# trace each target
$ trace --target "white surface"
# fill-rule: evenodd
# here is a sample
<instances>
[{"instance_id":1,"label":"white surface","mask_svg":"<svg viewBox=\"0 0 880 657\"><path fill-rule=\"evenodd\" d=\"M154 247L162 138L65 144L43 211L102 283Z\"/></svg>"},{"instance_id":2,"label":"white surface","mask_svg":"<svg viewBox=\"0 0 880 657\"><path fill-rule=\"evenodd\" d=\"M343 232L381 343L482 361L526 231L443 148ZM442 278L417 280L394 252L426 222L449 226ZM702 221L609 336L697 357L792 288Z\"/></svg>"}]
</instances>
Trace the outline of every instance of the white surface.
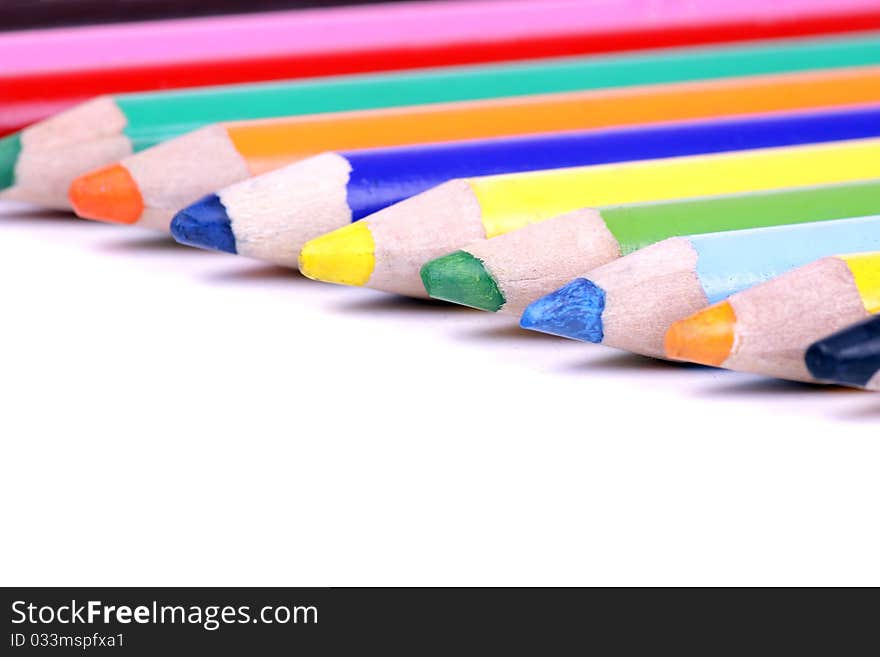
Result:
<instances>
[{"instance_id":1,"label":"white surface","mask_svg":"<svg viewBox=\"0 0 880 657\"><path fill-rule=\"evenodd\" d=\"M0 277L3 287L0 411L2 522L0 582L15 585L724 584L879 584L880 395L816 388L707 369L657 363L605 349L519 331L509 318L316 283L246 259L178 247L159 235L0 205Z\"/></svg>"}]
</instances>

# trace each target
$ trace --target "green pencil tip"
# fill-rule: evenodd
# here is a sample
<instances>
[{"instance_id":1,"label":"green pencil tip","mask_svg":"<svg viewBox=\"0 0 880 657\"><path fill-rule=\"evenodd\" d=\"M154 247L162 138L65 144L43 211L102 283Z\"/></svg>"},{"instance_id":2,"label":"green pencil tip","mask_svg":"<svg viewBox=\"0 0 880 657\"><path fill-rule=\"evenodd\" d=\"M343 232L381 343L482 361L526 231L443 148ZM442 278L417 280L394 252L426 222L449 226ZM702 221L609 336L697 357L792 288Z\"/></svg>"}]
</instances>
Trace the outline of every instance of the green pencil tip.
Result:
<instances>
[{"instance_id":1,"label":"green pencil tip","mask_svg":"<svg viewBox=\"0 0 880 657\"><path fill-rule=\"evenodd\" d=\"M20 133L16 133L0 139L0 189L5 189L12 186L15 181L15 169L21 148L21 144Z\"/></svg>"},{"instance_id":2,"label":"green pencil tip","mask_svg":"<svg viewBox=\"0 0 880 657\"><path fill-rule=\"evenodd\" d=\"M503 307L505 300L494 279L486 270L481 260L464 251L457 251L426 263L421 269L421 277L427 293L433 298L492 312L496 312Z\"/></svg>"}]
</instances>

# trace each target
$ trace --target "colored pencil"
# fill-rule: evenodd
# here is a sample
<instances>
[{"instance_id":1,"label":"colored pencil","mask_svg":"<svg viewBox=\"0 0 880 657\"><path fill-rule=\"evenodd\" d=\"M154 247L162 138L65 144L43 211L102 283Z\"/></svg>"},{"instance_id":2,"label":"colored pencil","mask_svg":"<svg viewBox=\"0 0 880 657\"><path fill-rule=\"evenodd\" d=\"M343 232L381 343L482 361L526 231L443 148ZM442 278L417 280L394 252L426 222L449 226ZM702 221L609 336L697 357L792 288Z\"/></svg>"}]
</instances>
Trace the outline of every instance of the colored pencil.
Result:
<instances>
[{"instance_id":1,"label":"colored pencil","mask_svg":"<svg viewBox=\"0 0 880 657\"><path fill-rule=\"evenodd\" d=\"M95 96L116 93L454 65L710 43L867 30L880 28L880 9L867 0L845 0L841 5L824 0L799 0L778 5L749 0L732 6L707 0L659 5L653 0L619 0L598 4L572 0L550 0L543 2L442 2L343 8L69 29L0 35L0 60L10 64L0 74L0 134L4 134Z\"/></svg>"},{"instance_id":2,"label":"colored pencil","mask_svg":"<svg viewBox=\"0 0 880 657\"><path fill-rule=\"evenodd\" d=\"M790 188L774 191L580 210L486 240L478 240L452 253L429 262L421 268L421 278L430 297L491 311L520 314L535 300L536 311L552 304L551 300L541 303L536 300L578 277L592 280L589 272L618 258L660 241L673 237L840 219L880 214L880 179L866 182L815 187ZM573 308L560 310L558 316L567 318L562 327L548 332L575 332L570 337L578 338L581 332L572 329L587 323L577 318L580 310ZM638 271L639 256L635 255L616 268L622 271L633 271L642 276L653 276L654 271ZM596 307L584 312L596 314L595 325L601 326L602 312ZM549 313L543 313L542 330L551 320ZM589 336L594 339L601 332L590 331ZM644 315L639 311L639 322L644 321ZM612 337L623 331L611 331Z\"/></svg>"},{"instance_id":3,"label":"colored pencil","mask_svg":"<svg viewBox=\"0 0 880 657\"><path fill-rule=\"evenodd\" d=\"M805 352L813 342L880 311L880 253L872 252L823 258L743 291L672 325L665 336L665 354L669 358L798 381L814 381L805 364Z\"/></svg>"},{"instance_id":4,"label":"colored pencil","mask_svg":"<svg viewBox=\"0 0 880 657\"><path fill-rule=\"evenodd\" d=\"M733 39L749 38L741 33L751 30L766 30L765 22L773 26L778 22L791 23L803 13L816 21L832 21L857 30L859 23L869 22L873 15L870 0L840 0L837 4L822 0L798 0L774 3L772 7L758 2L709 2L670 0L618 0L614 2L587 2L580 0L566 3L573 9L556 20L566 19L575 24L579 18L575 11L582 7L581 11L591 10L598 24L610 18L620 20L630 17L631 25L619 26L619 40L653 43L670 37L657 33L659 24L674 33L684 33L678 38L685 38L697 28L721 32L721 37ZM125 0L124 4L106 0L53 0L40 2L38 11L34 11L34 0L5 0L0 9L0 30L5 30L139 20L154 20L172 17L200 16L207 14L282 10L290 8L325 7L336 5L355 4L352 0L188 0ZM562 2L543 0L539 2L508 1L502 4L535 9L546 4L548 13L565 6ZM388 3L400 0L358 0L357 4ZM432 4L463 5L467 3L446 1ZM474 5L489 5L493 3L473 1ZM777 36L771 32L763 37ZM427 3L407 2L414 5Z\"/></svg>"},{"instance_id":5,"label":"colored pencil","mask_svg":"<svg viewBox=\"0 0 880 657\"><path fill-rule=\"evenodd\" d=\"M152 20L175 16L185 17L217 13L228 13L284 9L300 7L323 6L352 3L354 0L250 0L246 2L242 0L3 0L0 10L0 30L16 30L28 28L41 28L65 25L80 25L138 20ZM384 2L396 2L400 0L356 0L361 3Z\"/></svg>"},{"instance_id":6,"label":"colored pencil","mask_svg":"<svg viewBox=\"0 0 880 657\"><path fill-rule=\"evenodd\" d=\"M323 154L223 189L178 212L170 227L177 242L235 253L293 267L304 242L455 178L717 152L880 136L880 106L802 113L599 131L588 131L490 140L470 141Z\"/></svg>"},{"instance_id":7,"label":"colored pencil","mask_svg":"<svg viewBox=\"0 0 880 657\"><path fill-rule=\"evenodd\" d=\"M323 74L337 74L377 70L375 63L394 69L561 56L862 31L880 28L877 4L872 0L800 0L778 3L745 0L734 4L709 0L613 0L599 3L580 0L543 0L539 2L472 0L468 1L416 2L226 16L0 33L0 59L8 64L0 75L9 80L20 74L48 74L78 71L96 72L110 67L143 70L149 66L211 61L283 57L321 57Z\"/></svg>"},{"instance_id":8,"label":"colored pencil","mask_svg":"<svg viewBox=\"0 0 880 657\"><path fill-rule=\"evenodd\" d=\"M401 145L562 130L620 126L662 121L750 114L769 111L880 101L880 67L843 72L763 77L611 91L458 104L429 108L413 108L212 126L127 158L118 164L83 176L71 185L70 197L77 212L83 217L122 223L133 223L167 230L174 213L205 195L249 177L325 151ZM35 200L32 194L19 195L20 200Z\"/></svg>"},{"instance_id":9,"label":"colored pencil","mask_svg":"<svg viewBox=\"0 0 880 657\"><path fill-rule=\"evenodd\" d=\"M578 209L611 205L845 182L880 177L880 139L655 160L454 180L404 201L360 221L308 242L300 253L300 270L308 277L324 281L363 286L418 297L426 296L418 271L423 264L474 240L492 237Z\"/></svg>"},{"instance_id":10,"label":"colored pencil","mask_svg":"<svg viewBox=\"0 0 880 657\"><path fill-rule=\"evenodd\" d=\"M523 313L520 324L524 328L606 345L645 355L662 357L664 353L664 335L672 324L738 292L822 257L844 252L880 249L880 216L864 217L669 238L600 267L530 304Z\"/></svg>"},{"instance_id":11,"label":"colored pencil","mask_svg":"<svg viewBox=\"0 0 880 657\"><path fill-rule=\"evenodd\" d=\"M321 8L303 11L265 11L254 3L248 15L217 16L172 20L173 12L160 13L152 22L128 22L111 25L91 25L71 28L0 33L0 56L10 64L6 73L99 70L111 65L147 65L216 58L233 59L263 55L324 54L339 49L366 54L375 49L415 58L426 49L435 47L443 65L489 60L493 55L504 60L761 39L876 29L877 5L871 0L797 0L772 4L753 0L734 3L705 0L615 0L600 2L579 0L503 1L469 0L440 2L381 3L376 6ZM502 52L492 53L493 44L503 44ZM522 52L513 51L514 42L521 46Z\"/></svg>"},{"instance_id":12,"label":"colored pencil","mask_svg":"<svg viewBox=\"0 0 880 657\"><path fill-rule=\"evenodd\" d=\"M728 78L821 69L828 72L846 67L880 65L880 38L795 40L769 45L682 49L651 54L584 57L502 65L486 65L417 72L352 76L289 83L264 84L106 97L84 104L0 141L0 188L16 185L38 197L16 196L24 200L59 201L61 180L67 183L76 175L120 159L163 140L220 121L294 115L294 125L303 115L505 97L508 111L525 112L514 97L545 93L637 87L641 85ZM227 136L215 131L214 149L230 153L229 137L235 136L234 145L257 156L263 150L268 159L283 157L290 163L295 147L282 131L289 120L228 127ZM456 134L466 127L455 123L436 127L439 139L423 139L421 133L416 141L444 140L448 134L460 139L511 134L509 122L490 129L488 123L479 134ZM571 129L564 114L531 118L529 132L544 131L549 124L554 129ZM318 151L369 146L415 143L410 138L384 145L381 139L364 137L350 145L333 144ZM849 90L848 96L876 96L877 90ZM223 180L202 193L217 190L232 181ZM679 110L678 115L684 118L702 110ZM389 135L406 129L398 120ZM547 105L540 109L553 113L557 108ZM577 128L591 127L581 118ZM418 114L421 124L430 117Z\"/></svg>"},{"instance_id":13,"label":"colored pencil","mask_svg":"<svg viewBox=\"0 0 880 657\"><path fill-rule=\"evenodd\" d=\"M856 387L861 387L871 390L880 391L880 318L876 316L839 331L812 344L807 350L805 356L805 363L812 377L816 379Z\"/></svg>"}]
</instances>

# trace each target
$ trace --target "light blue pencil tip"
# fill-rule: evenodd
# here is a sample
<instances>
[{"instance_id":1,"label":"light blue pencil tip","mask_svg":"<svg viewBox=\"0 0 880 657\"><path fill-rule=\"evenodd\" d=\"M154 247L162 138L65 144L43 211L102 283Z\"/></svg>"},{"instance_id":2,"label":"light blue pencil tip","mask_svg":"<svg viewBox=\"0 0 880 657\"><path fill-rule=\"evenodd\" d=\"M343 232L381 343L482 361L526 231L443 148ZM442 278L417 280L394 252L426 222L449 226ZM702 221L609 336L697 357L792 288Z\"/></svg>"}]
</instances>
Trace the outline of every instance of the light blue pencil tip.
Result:
<instances>
[{"instance_id":1,"label":"light blue pencil tip","mask_svg":"<svg viewBox=\"0 0 880 657\"><path fill-rule=\"evenodd\" d=\"M537 300L528 306L522 315L520 323L521 327L528 329L589 342L600 343L603 339L603 330L602 315L605 305L605 292L598 286L585 278L577 278L555 291Z\"/></svg>"}]
</instances>

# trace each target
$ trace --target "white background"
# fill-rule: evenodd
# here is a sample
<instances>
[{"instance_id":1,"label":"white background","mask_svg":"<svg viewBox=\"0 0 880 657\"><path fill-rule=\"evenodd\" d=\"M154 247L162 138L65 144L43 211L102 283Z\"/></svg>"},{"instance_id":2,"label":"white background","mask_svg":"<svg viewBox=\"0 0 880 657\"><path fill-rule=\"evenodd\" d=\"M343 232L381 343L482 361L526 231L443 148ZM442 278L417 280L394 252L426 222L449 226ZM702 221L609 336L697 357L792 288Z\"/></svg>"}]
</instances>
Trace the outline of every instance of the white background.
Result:
<instances>
[{"instance_id":1,"label":"white background","mask_svg":"<svg viewBox=\"0 0 880 657\"><path fill-rule=\"evenodd\" d=\"M0 279L2 286L0 389L1 583L8 585L880 585L880 395L837 389L824 389L702 368L659 363L607 349L520 331L512 318L311 282L294 273L240 258L179 247L167 238L128 227L101 225L8 204L0 207Z\"/></svg>"}]
</instances>

